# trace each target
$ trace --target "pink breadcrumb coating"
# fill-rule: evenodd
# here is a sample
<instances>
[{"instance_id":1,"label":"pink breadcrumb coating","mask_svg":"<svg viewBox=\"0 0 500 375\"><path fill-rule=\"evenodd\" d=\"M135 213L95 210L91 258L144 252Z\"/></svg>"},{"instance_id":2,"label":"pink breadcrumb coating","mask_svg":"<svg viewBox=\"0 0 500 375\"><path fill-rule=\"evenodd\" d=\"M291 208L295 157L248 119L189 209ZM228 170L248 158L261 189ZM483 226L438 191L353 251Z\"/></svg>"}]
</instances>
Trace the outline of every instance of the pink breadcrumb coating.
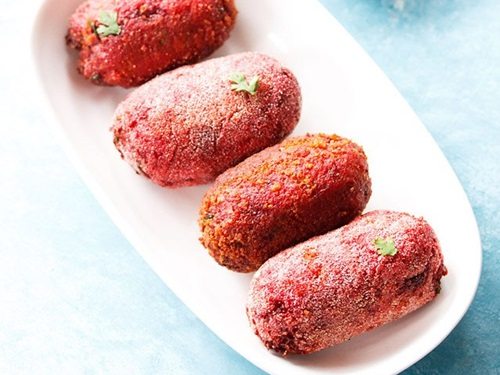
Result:
<instances>
[{"instance_id":1,"label":"pink breadcrumb coating","mask_svg":"<svg viewBox=\"0 0 500 375\"><path fill-rule=\"evenodd\" d=\"M274 59L259 53L248 52L214 59L194 65L182 67L158 77L138 88L118 106L113 120L114 143L124 159L132 165L136 171L162 186L173 187L201 184L212 181L221 173L251 155L280 141L293 130L300 117L301 101L300 88L293 74ZM249 82L255 75L259 78L255 96L245 91L239 92L232 89L230 78L234 73L242 73Z\"/></svg>"},{"instance_id":2,"label":"pink breadcrumb coating","mask_svg":"<svg viewBox=\"0 0 500 375\"><path fill-rule=\"evenodd\" d=\"M440 290L440 279L447 273L438 241L432 229L425 220L405 213L386 211L373 211L362 216L345 226L321 236L316 237L280 253L266 262L255 275L252 281L247 306L247 314L253 329L267 347L283 355L310 353L344 342L352 337L397 319L419 308L435 298ZM392 240L397 250L395 256L379 255L374 243L377 238Z\"/></svg>"}]
</instances>

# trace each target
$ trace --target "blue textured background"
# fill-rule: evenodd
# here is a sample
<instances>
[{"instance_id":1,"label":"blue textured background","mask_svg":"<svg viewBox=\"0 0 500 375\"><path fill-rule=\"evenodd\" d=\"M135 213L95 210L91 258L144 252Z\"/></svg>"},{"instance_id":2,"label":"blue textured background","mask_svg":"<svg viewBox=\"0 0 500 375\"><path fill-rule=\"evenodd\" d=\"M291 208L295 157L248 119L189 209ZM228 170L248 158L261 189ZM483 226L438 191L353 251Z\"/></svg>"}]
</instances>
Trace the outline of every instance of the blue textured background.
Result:
<instances>
[{"instance_id":1,"label":"blue textured background","mask_svg":"<svg viewBox=\"0 0 500 375\"><path fill-rule=\"evenodd\" d=\"M260 374L259 370L231 350L198 321L158 279L117 230L81 181L54 140L41 116L41 108L32 93L28 48L29 26L23 16L27 2L0 0L0 44L3 48L0 69L0 373L52 374L57 373L85 374L102 373L137 374L165 373L182 374ZM500 241L500 167L500 2L496 0L321 0L353 35L389 76L434 136L461 180L472 204L480 227L484 253L483 274L475 301L464 319L445 341L427 357L408 370L405 374L500 374L499 292L500 256L495 247Z\"/></svg>"}]
</instances>

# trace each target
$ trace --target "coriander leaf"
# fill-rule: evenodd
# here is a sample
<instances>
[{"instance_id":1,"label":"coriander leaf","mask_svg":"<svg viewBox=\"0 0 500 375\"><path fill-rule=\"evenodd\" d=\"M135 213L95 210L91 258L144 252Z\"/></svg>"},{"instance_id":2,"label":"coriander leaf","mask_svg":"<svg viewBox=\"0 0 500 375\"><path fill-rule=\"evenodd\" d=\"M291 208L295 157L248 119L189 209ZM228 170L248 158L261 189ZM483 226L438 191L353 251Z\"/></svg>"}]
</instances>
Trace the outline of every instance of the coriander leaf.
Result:
<instances>
[{"instance_id":1,"label":"coriander leaf","mask_svg":"<svg viewBox=\"0 0 500 375\"><path fill-rule=\"evenodd\" d=\"M117 18L118 16L116 12L101 11L99 15L99 20L100 25L96 28L96 32L99 37L106 37L112 35L119 35L121 29L117 22Z\"/></svg>"},{"instance_id":2,"label":"coriander leaf","mask_svg":"<svg viewBox=\"0 0 500 375\"><path fill-rule=\"evenodd\" d=\"M109 26L111 24L117 21L117 14L116 12L112 12L100 11L99 20L102 23Z\"/></svg>"},{"instance_id":3,"label":"coriander leaf","mask_svg":"<svg viewBox=\"0 0 500 375\"><path fill-rule=\"evenodd\" d=\"M378 237L380 238L376 238L373 242L376 248L379 255L387 256L388 255L393 256L397 253L397 249L395 247L394 242L391 238L387 238L385 239Z\"/></svg>"},{"instance_id":4,"label":"coriander leaf","mask_svg":"<svg viewBox=\"0 0 500 375\"><path fill-rule=\"evenodd\" d=\"M255 93L257 89L259 77L258 76L254 76L249 83L249 88L255 95Z\"/></svg>"},{"instance_id":5,"label":"coriander leaf","mask_svg":"<svg viewBox=\"0 0 500 375\"><path fill-rule=\"evenodd\" d=\"M231 90L238 92L245 91L251 95L255 95L258 87L259 76L254 76L248 83L243 73L236 72L231 75L229 79L231 83Z\"/></svg>"},{"instance_id":6,"label":"coriander leaf","mask_svg":"<svg viewBox=\"0 0 500 375\"><path fill-rule=\"evenodd\" d=\"M233 72L229 79L233 82L235 83L239 83L245 80L245 76L241 73L237 72L234 73Z\"/></svg>"}]
</instances>

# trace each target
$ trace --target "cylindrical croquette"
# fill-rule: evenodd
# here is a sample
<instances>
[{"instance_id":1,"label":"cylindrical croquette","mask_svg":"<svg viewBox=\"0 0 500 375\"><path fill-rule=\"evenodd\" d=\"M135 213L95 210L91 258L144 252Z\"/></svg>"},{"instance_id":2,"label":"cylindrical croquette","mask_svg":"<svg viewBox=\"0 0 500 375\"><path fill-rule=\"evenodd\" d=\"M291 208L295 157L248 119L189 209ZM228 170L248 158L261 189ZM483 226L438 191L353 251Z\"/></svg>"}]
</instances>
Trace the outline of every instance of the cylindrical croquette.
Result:
<instances>
[{"instance_id":1,"label":"cylindrical croquette","mask_svg":"<svg viewBox=\"0 0 500 375\"><path fill-rule=\"evenodd\" d=\"M371 194L371 182L368 172L367 159L361 147L349 140L335 135L316 134L290 138L251 157L219 176L214 185L206 194L202 202L199 220L202 234L201 241L218 263L235 271L244 272L254 271L269 258L283 250L315 235L322 234L349 222L363 211Z\"/></svg>"},{"instance_id":2,"label":"cylindrical croquette","mask_svg":"<svg viewBox=\"0 0 500 375\"><path fill-rule=\"evenodd\" d=\"M237 12L233 0L87 0L79 6L70 19L66 41L69 46L79 51L78 71L86 78L96 84L129 87L136 86L163 72L185 64L194 63L209 55L227 39L234 24Z\"/></svg>"},{"instance_id":3,"label":"cylindrical croquette","mask_svg":"<svg viewBox=\"0 0 500 375\"><path fill-rule=\"evenodd\" d=\"M202 184L212 181L221 173L254 153L279 142L294 129L300 117L301 101L300 88L294 75L271 57L259 53L249 52L214 59L194 65L182 67L158 77L135 90L116 110L113 123L114 143L124 159L132 165L136 171L162 186L175 187Z\"/></svg>"},{"instance_id":4,"label":"cylindrical croquette","mask_svg":"<svg viewBox=\"0 0 500 375\"><path fill-rule=\"evenodd\" d=\"M280 253L266 262L254 276L251 284L247 306L247 313L251 326L267 348L284 355L311 353L344 342L352 337L397 319L417 309L435 298L440 290L440 279L447 273L438 241L432 229L425 220L405 213L386 211L373 211L356 219L348 225L321 236L316 237Z\"/></svg>"}]
</instances>

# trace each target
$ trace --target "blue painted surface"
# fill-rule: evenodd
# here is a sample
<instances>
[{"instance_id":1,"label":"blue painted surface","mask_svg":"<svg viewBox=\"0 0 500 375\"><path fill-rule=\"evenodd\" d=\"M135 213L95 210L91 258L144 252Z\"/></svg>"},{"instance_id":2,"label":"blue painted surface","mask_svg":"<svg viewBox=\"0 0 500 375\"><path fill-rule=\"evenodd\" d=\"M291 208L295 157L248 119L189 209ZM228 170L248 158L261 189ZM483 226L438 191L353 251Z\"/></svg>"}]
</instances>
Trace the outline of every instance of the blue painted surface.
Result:
<instances>
[{"instance_id":1,"label":"blue painted surface","mask_svg":"<svg viewBox=\"0 0 500 375\"><path fill-rule=\"evenodd\" d=\"M114 226L76 174L50 133L32 93L27 50L28 25L23 22L23 2L0 0L0 41L3 50L14 54L9 59L4 51L0 63L0 229L0 373L47 374L60 373L83 374L105 373L134 374L260 374L259 370L231 350L198 321L156 277ZM500 157L500 2L496 0L321 0L362 45L394 82L434 136L460 178L472 204L480 227L484 254L483 274L476 299L461 323L437 349L405 373L410 374L499 374L499 291L500 258L497 245L500 241Z\"/></svg>"}]
</instances>

